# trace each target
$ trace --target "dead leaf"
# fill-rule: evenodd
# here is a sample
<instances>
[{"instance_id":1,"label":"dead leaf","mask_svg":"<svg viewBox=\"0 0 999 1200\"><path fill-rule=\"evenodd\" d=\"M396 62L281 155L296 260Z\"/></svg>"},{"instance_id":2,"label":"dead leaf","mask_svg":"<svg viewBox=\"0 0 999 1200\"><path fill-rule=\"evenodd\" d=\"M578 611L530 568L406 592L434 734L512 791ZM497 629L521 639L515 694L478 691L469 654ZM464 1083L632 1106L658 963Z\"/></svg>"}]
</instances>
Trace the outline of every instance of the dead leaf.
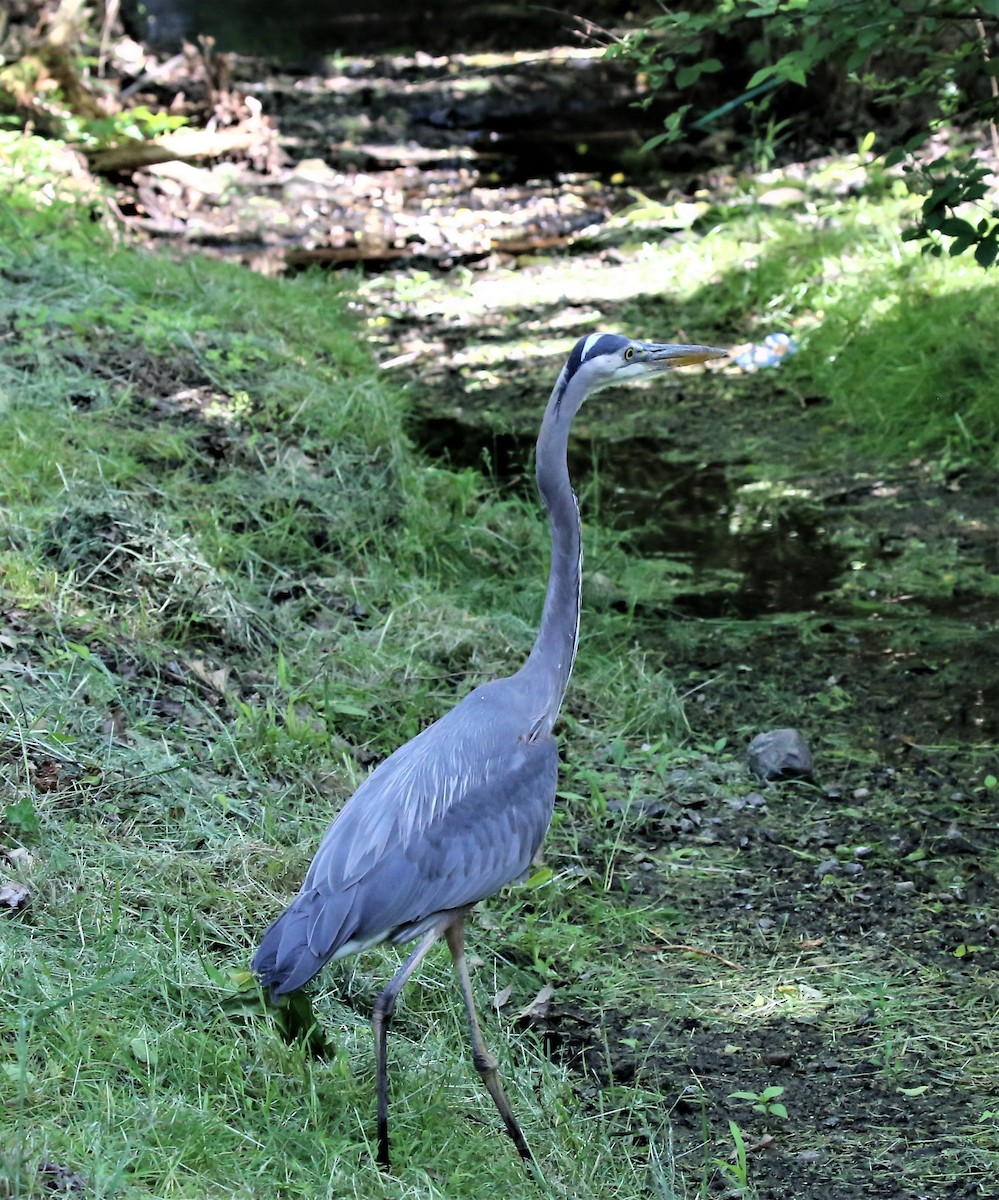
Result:
<instances>
[{"instance_id":1,"label":"dead leaf","mask_svg":"<svg viewBox=\"0 0 999 1200\"><path fill-rule=\"evenodd\" d=\"M58 790L60 786L60 763L50 760L40 764L31 772L31 782L38 793L50 793Z\"/></svg>"},{"instance_id":2,"label":"dead leaf","mask_svg":"<svg viewBox=\"0 0 999 1200\"><path fill-rule=\"evenodd\" d=\"M47 1190L56 1193L70 1194L83 1193L86 1189L86 1181L78 1174L64 1166L47 1161L42 1161L38 1167L38 1174Z\"/></svg>"},{"instance_id":3,"label":"dead leaf","mask_svg":"<svg viewBox=\"0 0 999 1200\"><path fill-rule=\"evenodd\" d=\"M14 847L10 848L5 848L2 852L4 856L11 865L22 869L28 871L32 869L34 865L34 858L27 850L22 847Z\"/></svg>"},{"instance_id":4,"label":"dead leaf","mask_svg":"<svg viewBox=\"0 0 999 1200\"><path fill-rule=\"evenodd\" d=\"M228 679L231 672L229 667L223 667L212 670L203 660L190 660L187 665L191 672L197 679L206 684L219 695L225 695L228 690Z\"/></svg>"},{"instance_id":5,"label":"dead leaf","mask_svg":"<svg viewBox=\"0 0 999 1200\"><path fill-rule=\"evenodd\" d=\"M11 914L23 911L30 902L30 891L25 885L15 881L6 881L0 885L0 912Z\"/></svg>"},{"instance_id":6,"label":"dead leaf","mask_svg":"<svg viewBox=\"0 0 999 1200\"><path fill-rule=\"evenodd\" d=\"M512 985L508 985L496 993L493 998L493 1004L494 1008L499 1009L503 1007L509 1000L512 993Z\"/></svg>"},{"instance_id":7,"label":"dead leaf","mask_svg":"<svg viewBox=\"0 0 999 1200\"><path fill-rule=\"evenodd\" d=\"M554 985L546 984L540 990L534 999L517 1014L516 1020L531 1020L543 1018L547 1014L550 1000L555 990Z\"/></svg>"},{"instance_id":8,"label":"dead leaf","mask_svg":"<svg viewBox=\"0 0 999 1200\"><path fill-rule=\"evenodd\" d=\"M112 706L106 719L102 724L101 729L103 733L109 736L112 740L126 744L128 740L127 731L127 724L124 710L119 706Z\"/></svg>"}]
</instances>

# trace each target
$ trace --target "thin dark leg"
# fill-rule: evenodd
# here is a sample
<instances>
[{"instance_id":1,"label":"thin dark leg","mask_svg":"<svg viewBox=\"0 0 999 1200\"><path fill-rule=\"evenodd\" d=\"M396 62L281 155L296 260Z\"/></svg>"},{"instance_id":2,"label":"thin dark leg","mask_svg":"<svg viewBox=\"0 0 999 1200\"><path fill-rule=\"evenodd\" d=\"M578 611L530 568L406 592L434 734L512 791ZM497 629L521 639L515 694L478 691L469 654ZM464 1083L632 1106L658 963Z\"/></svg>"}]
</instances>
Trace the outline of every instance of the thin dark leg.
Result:
<instances>
[{"instance_id":1,"label":"thin dark leg","mask_svg":"<svg viewBox=\"0 0 999 1200\"><path fill-rule=\"evenodd\" d=\"M526 1162L534 1164L534 1159L503 1090L499 1077L497 1060L491 1055L483 1039L474 1005L464 948L464 912L444 931L453 958L467 1014L470 1031L474 1063L502 1118L507 1132L514 1142L519 1153Z\"/></svg>"},{"instance_id":2,"label":"thin dark leg","mask_svg":"<svg viewBox=\"0 0 999 1200\"><path fill-rule=\"evenodd\" d=\"M444 931L452 916L442 917L423 937L400 969L376 999L372 1018L376 1055L377 1091L377 1162L384 1169L389 1168L387 1056L386 1051L388 1026L391 1020L399 993L409 978L426 956Z\"/></svg>"}]
</instances>

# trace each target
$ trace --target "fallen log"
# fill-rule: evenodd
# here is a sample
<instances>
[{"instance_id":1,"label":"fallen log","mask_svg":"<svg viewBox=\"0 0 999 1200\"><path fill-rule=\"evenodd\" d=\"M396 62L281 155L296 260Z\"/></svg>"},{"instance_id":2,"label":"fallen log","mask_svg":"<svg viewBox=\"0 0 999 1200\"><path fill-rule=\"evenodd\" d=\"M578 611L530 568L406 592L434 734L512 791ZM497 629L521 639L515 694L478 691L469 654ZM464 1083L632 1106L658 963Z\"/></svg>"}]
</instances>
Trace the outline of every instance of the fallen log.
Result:
<instances>
[{"instance_id":1,"label":"fallen log","mask_svg":"<svg viewBox=\"0 0 999 1200\"><path fill-rule=\"evenodd\" d=\"M273 136L271 129L255 117L233 126L218 130L196 129L180 129L154 140L128 139L114 146L85 152L91 170L100 174L123 174L172 160L189 162L200 159L218 158L256 148Z\"/></svg>"}]
</instances>

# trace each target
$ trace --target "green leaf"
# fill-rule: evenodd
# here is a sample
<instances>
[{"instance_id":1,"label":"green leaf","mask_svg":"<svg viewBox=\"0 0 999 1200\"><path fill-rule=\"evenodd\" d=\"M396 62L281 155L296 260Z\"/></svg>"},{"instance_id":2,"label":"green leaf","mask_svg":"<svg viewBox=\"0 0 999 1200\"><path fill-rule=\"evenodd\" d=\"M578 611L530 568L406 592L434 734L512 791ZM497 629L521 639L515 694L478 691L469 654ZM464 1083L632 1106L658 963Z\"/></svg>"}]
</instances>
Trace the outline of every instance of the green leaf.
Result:
<instances>
[{"instance_id":1,"label":"green leaf","mask_svg":"<svg viewBox=\"0 0 999 1200\"><path fill-rule=\"evenodd\" d=\"M27 796L4 807L4 823L22 836L29 836L37 834L39 830L39 825L36 812L31 799Z\"/></svg>"},{"instance_id":2,"label":"green leaf","mask_svg":"<svg viewBox=\"0 0 999 1200\"><path fill-rule=\"evenodd\" d=\"M526 881L524 886L531 888L537 888L545 885L551 881L554 877L554 872L552 868L548 867L542 867L531 875Z\"/></svg>"},{"instance_id":3,"label":"green leaf","mask_svg":"<svg viewBox=\"0 0 999 1200\"><path fill-rule=\"evenodd\" d=\"M860 142L858 153L862 155L867 154L872 148L876 140L876 136L873 130L867 133Z\"/></svg>"},{"instance_id":4,"label":"green leaf","mask_svg":"<svg viewBox=\"0 0 999 1200\"><path fill-rule=\"evenodd\" d=\"M975 240L975 231L971 224L962 218L954 217L949 217L940 224L940 232L947 236L954 237L966 237Z\"/></svg>"},{"instance_id":5,"label":"green leaf","mask_svg":"<svg viewBox=\"0 0 999 1200\"><path fill-rule=\"evenodd\" d=\"M155 1046L151 1044L145 1034L139 1034L129 1040L129 1047L133 1056L139 1063L149 1067L156 1067L158 1060L158 1054Z\"/></svg>"},{"instance_id":6,"label":"green leaf","mask_svg":"<svg viewBox=\"0 0 999 1200\"><path fill-rule=\"evenodd\" d=\"M994 236L982 241L975 250L974 256L976 261L981 267L986 268L991 266L999 253L999 241Z\"/></svg>"},{"instance_id":7,"label":"green leaf","mask_svg":"<svg viewBox=\"0 0 999 1200\"><path fill-rule=\"evenodd\" d=\"M655 135L644 142L640 148L640 153L645 153L657 147L672 136L669 132L665 132L660 134Z\"/></svg>"},{"instance_id":8,"label":"green leaf","mask_svg":"<svg viewBox=\"0 0 999 1200\"><path fill-rule=\"evenodd\" d=\"M37 1083L38 1077L25 1067L18 1063L0 1063L0 1074L5 1076L13 1082L31 1085Z\"/></svg>"},{"instance_id":9,"label":"green leaf","mask_svg":"<svg viewBox=\"0 0 999 1200\"><path fill-rule=\"evenodd\" d=\"M747 83L747 90L751 90L759 84L770 78L777 73L778 67L774 63L757 70Z\"/></svg>"}]
</instances>

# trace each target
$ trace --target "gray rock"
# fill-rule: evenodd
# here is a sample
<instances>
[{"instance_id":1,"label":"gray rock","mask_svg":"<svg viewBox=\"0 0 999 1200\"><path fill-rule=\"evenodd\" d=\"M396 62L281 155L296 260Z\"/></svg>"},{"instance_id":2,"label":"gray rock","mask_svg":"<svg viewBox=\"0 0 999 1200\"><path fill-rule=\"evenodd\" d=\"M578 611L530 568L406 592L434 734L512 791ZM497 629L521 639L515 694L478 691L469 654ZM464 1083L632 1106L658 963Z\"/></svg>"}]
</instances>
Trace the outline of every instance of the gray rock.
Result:
<instances>
[{"instance_id":1,"label":"gray rock","mask_svg":"<svg viewBox=\"0 0 999 1200\"><path fill-rule=\"evenodd\" d=\"M748 747L748 760L751 771L764 781L795 779L805 779L810 780L814 779L812 754L803 736L796 729L784 728L761 733L754 738Z\"/></svg>"}]
</instances>

